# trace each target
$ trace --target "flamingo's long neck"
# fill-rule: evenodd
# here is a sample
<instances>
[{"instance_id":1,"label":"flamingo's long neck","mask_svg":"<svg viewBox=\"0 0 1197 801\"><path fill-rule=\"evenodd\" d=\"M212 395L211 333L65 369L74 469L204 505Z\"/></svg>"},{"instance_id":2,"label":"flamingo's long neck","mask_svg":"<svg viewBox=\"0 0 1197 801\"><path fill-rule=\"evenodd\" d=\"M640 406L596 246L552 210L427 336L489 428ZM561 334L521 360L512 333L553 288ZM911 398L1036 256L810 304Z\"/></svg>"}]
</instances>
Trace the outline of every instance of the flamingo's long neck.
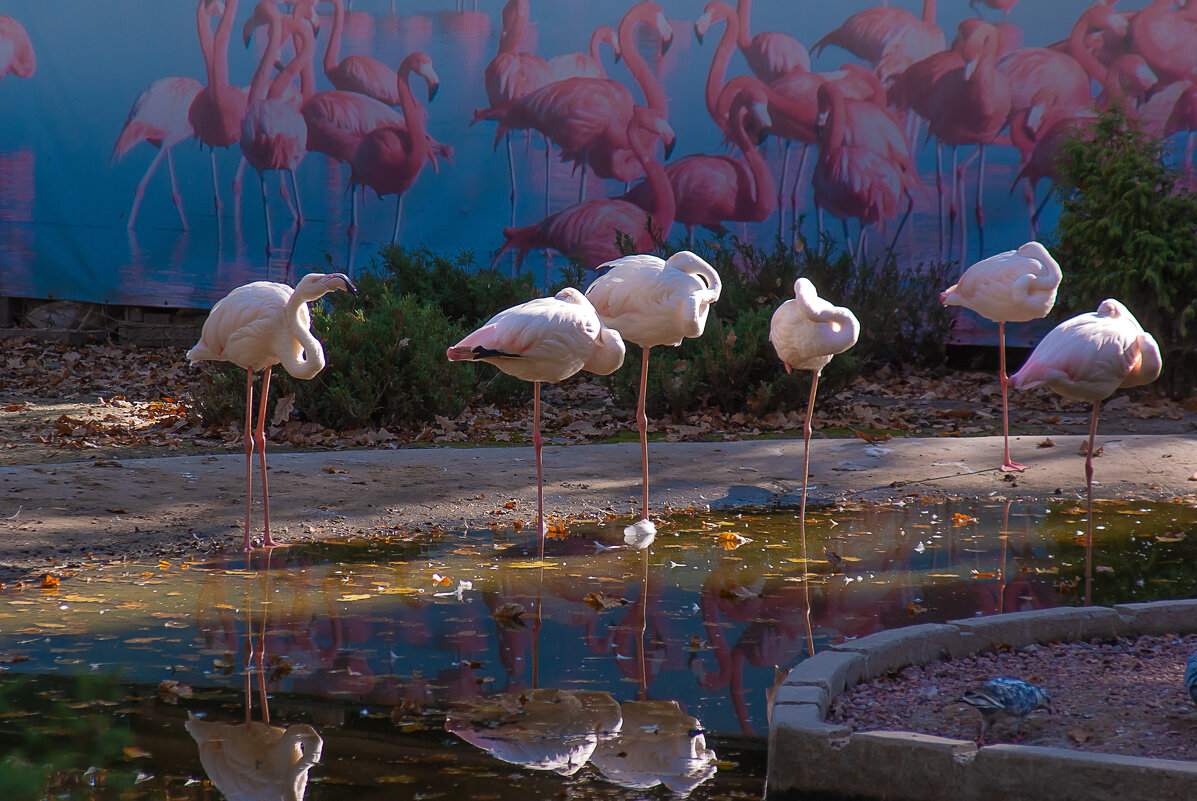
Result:
<instances>
[{"instance_id":1,"label":"flamingo's long neck","mask_svg":"<svg viewBox=\"0 0 1197 801\"><path fill-rule=\"evenodd\" d=\"M730 6L719 8L719 14L713 16L713 20L722 19L726 21L726 27L716 47L706 81L705 96L708 112L718 125L723 126L723 118L718 111L718 99L726 80L726 76L736 44L736 40L740 26L738 21Z\"/></svg>"},{"instance_id":2,"label":"flamingo's long neck","mask_svg":"<svg viewBox=\"0 0 1197 801\"><path fill-rule=\"evenodd\" d=\"M665 115L668 111L666 98L663 89L637 48L634 39L634 30L637 24L649 24L650 20L648 14L652 13L649 8L643 5L637 5L628 11L621 20L618 29L618 40L622 58L643 92L647 106Z\"/></svg>"},{"instance_id":3,"label":"flamingo's long neck","mask_svg":"<svg viewBox=\"0 0 1197 801\"><path fill-rule=\"evenodd\" d=\"M326 76L338 66L340 60L339 56L345 18L343 0L331 0L334 7L333 23L328 42L323 55L322 65Z\"/></svg>"},{"instance_id":4,"label":"flamingo's long neck","mask_svg":"<svg viewBox=\"0 0 1197 801\"><path fill-rule=\"evenodd\" d=\"M209 73L209 87L229 87L228 48L232 30L236 17L238 0L226 0L226 4L216 29L213 48L212 68Z\"/></svg>"},{"instance_id":5,"label":"flamingo's long neck","mask_svg":"<svg viewBox=\"0 0 1197 801\"><path fill-rule=\"evenodd\" d=\"M614 37L614 33L610 26L603 25L597 28L593 31L589 41L588 51L590 56L605 77L605 69L603 66L601 56L601 46L603 42L609 42L613 48L617 46Z\"/></svg>"},{"instance_id":6,"label":"flamingo's long neck","mask_svg":"<svg viewBox=\"0 0 1197 801\"><path fill-rule=\"evenodd\" d=\"M431 151L431 143L427 135L427 126L424 108L411 91L410 76L413 70L409 60L405 59L401 65L397 74L397 90L406 125L411 138L411 148L413 163L421 167Z\"/></svg>"},{"instance_id":7,"label":"flamingo's long neck","mask_svg":"<svg viewBox=\"0 0 1197 801\"><path fill-rule=\"evenodd\" d=\"M300 74L300 104L314 92L314 68L312 64L312 57L315 45L315 40L310 26L305 22L288 19L281 23L289 29L294 40L296 40L295 54L282 71L271 81L267 96L273 100L282 96L297 74Z\"/></svg>"},{"instance_id":8,"label":"flamingo's long neck","mask_svg":"<svg viewBox=\"0 0 1197 801\"><path fill-rule=\"evenodd\" d=\"M676 211L676 203L672 187L665 169L656 159L652 151L656 139L642 128L627 131L631 149L644 169L647 181L652 191L652 201L647 212L651 215L654 227L667 234L673 223Z\"/></svg>"},{"instance_id":9,"label":"flamingo's long neck","mask_svg":"<svg viewBox=\"0 0 1197 801\"><path fill-rule=\"evenodd\" d=\"M202 56L204 60L207 79L210 86L214 78L213 35L211 27L211 14L208 10L205 0L198 0L196 13L197 33Z\"/></svg>"},{"instance_id":10,"label":"flamingo's long neck","mask_svg":"<svg viewBox=\"0 0 1197 801\"><path fill-rule=\"evenodd\" d=\"M282 45L282 22L281 15L276 6L264 3L261 7L269 18L269 31L268 42L263 52L250 84L247 100L251 102L260 102L266 98L270 75Z\"/></svg>"},{"instance_id":11,"label":"flamingo's long neck","mask_svg":"<svg viewBox=\"0 0 1197 801\"><path fill-rule=\"evenodd\" d=\"M936 18L937 4L936 0L924 0L922 10L921 21L934 26Z\"/></svg>"},{"instance_id":12,"label":"flamingo's long neck","mask_svg":"<svg viewBox=\"0 0 1197 801\"><path fill-rule=\"evenodd\" d=\"M1106 86L1108 70L1086 46L1085 39L1091 29L1088 20L1088 13L1081 16L1074 25L1069 35L1069 49L1072 56L1082 67L1091 78Z\"/></svg>"},{"instance_id":13,"label":"flamingo's long neck","mask_svg":"<svg viewBox=\"0 0 1197 801\"><path fill-rule=\"evenodd\" d=\"M845 118L845 101L843 95L833 83L827 83L822 88L826 91L830 104L826 130L824 134L826 146L829 155L842 149L846 135ZM824 145L824 140L820 140L820 144Z\"/></svg>"},{"instance_id":14,"label":"flamingo's long neck","mask_svg":"<svg viewBox=\"0 0 1197 801\"><path fill-rule=\"evenodd\" d=\"M309 379L315 376L324 368L326 361L322 346L318 339L301 323L300 310L309 300L314 300L325 293L321 292L317 297L304 296L294 291L284 307L284 320L288 330L295 338L302 349L303 356L286 348L281 348L278 354L281 364L290 375L298 379Z\"/></svg>"},{"instance_id":15,"label":"flamingo's long neck","mask_svg":"<svg viewBox=\"0 0 1197 801\"><path fill-rule=\"evenodd\" d=\"M517 2L514 8L514 17L510 26L505 26L501 33L498 53L503 54L519 52L529 20L529 10L526 2Z\"/></svg>"},{"instance_id":16,"label":"flamingo's long neck","mask_svg":"<svg viewBox=\"0 0 1197 801\"><path fill-rule=\"evenodd\" d=\"M748 165L753 181L752 211L758 216L767 216L772 210L772 204L776 191L776 185L770 168L757 146L750 140L744 126L744 115L748 104L738 101L732 108L730 121L732 140L740 149Z\"/></svg>"},{"instance_id":17,"label":"flamingo's long neck","mask_svg":"<svg viewBox=\"0 0 1197 801\"><path fill-rule=\"evenodd\" d=\"M737 7L738 26L737 37L737 41L738 47L742 50L749 47L751 42L751 26L750 22L751 14L751 0L739 0Z\"/></svg>"}]
</instances>

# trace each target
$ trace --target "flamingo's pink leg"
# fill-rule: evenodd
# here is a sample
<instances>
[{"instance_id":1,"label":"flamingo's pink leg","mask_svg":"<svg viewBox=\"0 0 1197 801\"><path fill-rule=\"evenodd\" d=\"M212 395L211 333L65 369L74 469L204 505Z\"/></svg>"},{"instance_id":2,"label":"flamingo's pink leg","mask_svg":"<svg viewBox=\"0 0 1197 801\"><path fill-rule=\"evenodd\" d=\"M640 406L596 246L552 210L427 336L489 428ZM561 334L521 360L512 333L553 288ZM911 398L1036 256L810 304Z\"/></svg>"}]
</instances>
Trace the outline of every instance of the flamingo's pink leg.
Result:
<instances>
[{"instance_id":1,"label":"flamingo's pink leg","mask_svg":"<svg viewBox=\"0 0 1197 801\"><path fill-rule=\"evenodd\" d=\"M809 452L812 429L813 408L816 395L818 381L821 371L817 370L812 373L811 387L804 427L804 454L802 474L802 487L800 517L800 543L804 577L803 588L805 603L804 611L805 631L807 639L808 655L815 656L815 650L810 612L809 573L805 524L805 516L807 497L809 466Z\"/></svg>"},{"instance_id":2,"label":"flamingo's pink leg","mask_svg":"<svg viewBox=\"0 0 1197 801\"><path fill-rule=\"evenodd\" d=\"M1086 534L1085 542L1086 550L1084 605L1091 605L1093 526L1093 457L1100 401L1094 401L1089 436L1089 444L1085 467L1087 489Z\"/></svg>"},{"instance_id":3,"label":"flamingo's pink leg","mask_svg":"<svg viewBox=\"0 0 1197 801\"><path fill-rule=\"evenodd\" d=\"M1004 452L1003 463L999 469L1003 472L1021 471L1026 469L1026 465L1014 462L1010 458L1009 448L1008 403L1008 389L1009 379L1006 368L1004 337L1004 322L999 321L999 376L1002 395L1003 421Z\"/></svg>"},{"instance_id":4,"label":"flamingo's pink leg","mask_svg":"<svg viewBox=\"0 0 1197 801\"><path fill-rule=\"evenodd\" d=\"M246 457L246 490L245 513L244 542L243 550L251 551L250 523L251 513L252 479L252 458L254 443L252 434L253 388L253 371L247 368L247 389L246 418L243 431Z\"/></svg>"},{"instance_id":5,"label":"flamingo's pink leg","mask_svg":"<svg viewBox=\"0 0 1197 801\"><path fill-rule=\"evenodd\" d=\"M127 222L127 229L132 229L134 225L148 182L159 164L164 155L167 151L164 149L159 149L158 153L154 157L141 180L135 188L133 204Z\"/></svg>"},{"instance_id":6,"label":"flamingo's pink leg","mask_svg":"<svg viewBox=\"0 0 1197 801\"><path fill-rule=\"evenodd\" d=\"M183 208L173 161L173 155L170 148L164 148L167 161L169 175L171 186L171 197L178 212L183 230L189 230L189 226L186 219Z\"/></svg>"},{"instance_id":7,"label":"flamingo's pink leg","mask_svg":"<svg viewBox=\"0 0 1197 801\"><path fill-rule=\"evenodd\" d=\"M266 456L266 444L264 434L264 426L266 417L268 394L271 376L271 366L267 366L264 372L264 376L255 439L258 447L263 493L264 519L264 546L271 548L279 544L272 539L270 532L270 524Z\"/></svg>"},{"instance_id":8,"label":"flamingo's pink leg","mask_svg":"<svg viewBox=\"0 0 1197 801\"><path fill-rule=\"evenodd\" d=\"M643 347L641 381L637 412L637 420L641 444L642 466L642 507L641 518L648 520L648 494L649 490L647 428L648 421L646 411L646 396L650 347Z\"/></svg>"},{"instance_id":9,"label":"flamingo's pink leg","mask_svg":"<svg viewBox=\"0 0 1197 801\"><path fill-rule=\"evenodd\" d=\"M537 497L538 519L538 559L543 561L544 553L544 538L545 534L543 506L542 444L542 439L540 431L540 381L534 381L534 411L533 440L537 472L538 488Z\"/></svg>"}]
</instances>

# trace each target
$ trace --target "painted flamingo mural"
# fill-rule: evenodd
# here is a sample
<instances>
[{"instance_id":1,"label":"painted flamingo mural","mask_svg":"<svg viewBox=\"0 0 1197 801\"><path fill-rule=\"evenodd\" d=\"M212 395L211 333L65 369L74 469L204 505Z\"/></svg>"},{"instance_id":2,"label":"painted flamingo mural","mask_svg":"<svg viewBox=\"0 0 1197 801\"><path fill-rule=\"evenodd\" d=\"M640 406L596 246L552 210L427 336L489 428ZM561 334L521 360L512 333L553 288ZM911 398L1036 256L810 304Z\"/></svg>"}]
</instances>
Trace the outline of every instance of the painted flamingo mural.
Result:
<instances>
[{"instance_id":1,"label":"painted flamingo mural","mask_svg":"<svg viewBox=\"0 0 1197 801\"><path fill-rule=\"evenodd\" d=\"M164 13L162 34L150 37L122 7L106 18L87 6L66 18L33 9L0 20L0 151L33 153L33 179L56 204L30 203L19 225L58 222L69 234L42 256L28 254L29 231L0 232L0 252L18 264L17 296L75 294L112 301L174 298L205 307L235 283L265 278L283 262L319 262L340 243L392 241L444 251L465 248L484 261L500 250L541 267L541 249L600 261L617 255L615 230L639 238L646 218L691 240L730 234L757 243L814 236L799 225L805 207L885 230L884 242L907 264L940 257L971 263L991 241L1019 243L1052 227L1056 209L1047 186L1055 181L1054 156L1066 134L1087 128L1102 105L1118 104L1152 131L1175 140L1178 160L1196 151L1197 13L1165 0L1061 0L1045 10L1026 3L901 0L804 5L800 21L776 0L626 2L562 10L539 0L508 0L501 8L409 15L382 0L266 2L278 14L279 36L260 29L252 50L229 46L234 29L269 11L241 0L195 0ZM285 201L304 227L292 240L264 233L265 215L249 215L226 237L218 227L228 198L232 160L242 160L259 171L286 173L264 210L273 217ZM441 87L436 106L426 108L394 67L416 52L435 62ZM647 130L628 131L640 108L677 133L684 158L663 159ZM61 36L85 28L99 33L97 58L84 64ZM50 286L31 265L35 257L70 264L68 286ZM98 268L94 261L115 245L105 264L165 265L146 282L121 280L123 266ZM361 204L367 188L399 198L395 204ZM304 33L295 25L319 8L325 24ZM151 186L164 167L170 182L170 203ZM859 248L860 231L842 240L842 224L832 236L842 247ZM105 239L103 231L127 227L142 236ZM93 118L104 142L78 135ZM68 115L62 97L88 98ZM52 142L71 158L51 159L45 142ZM699 42L676 36L692 25ZM509 151L506 159L491 155L499 142ZM245 243L273 242L269 254ZM108 274L96 290L86 276ZM863 180L846 193L845 175Z\"/></svg>"}]
</instances>

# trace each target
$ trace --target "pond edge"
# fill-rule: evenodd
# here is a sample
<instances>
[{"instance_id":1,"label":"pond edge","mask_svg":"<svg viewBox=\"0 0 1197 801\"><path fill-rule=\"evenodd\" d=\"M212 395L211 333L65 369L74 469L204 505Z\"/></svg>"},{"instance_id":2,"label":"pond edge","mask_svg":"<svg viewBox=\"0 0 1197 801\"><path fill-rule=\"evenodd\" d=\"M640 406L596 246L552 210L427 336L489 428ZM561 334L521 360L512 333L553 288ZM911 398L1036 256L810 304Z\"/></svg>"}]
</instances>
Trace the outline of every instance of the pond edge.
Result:
<instances>
[{"instance_id":1,"label":"pond edge","mask_svg":"<svg viewBox=\"0 0 1197 801\"><path fill-rule=\"evenodd\" d=\"M1168 760L1077 751L1071 749L1002 744L978 748L974 742L903 731L854 732L847 726L825 722L833 699L858 683L909 666L956 658L1005 646L1018 648L1034 643L1101 640L1148 635L1197 633L1197 599L1084 607L1068 607L1003 614L892 629L835 645L796 665L776 692L769 731L767 793L768 801L821 798L885 799L892 801L980 801L1017 798L1021 801L1058 801L1072 798L1159 801L1191 801L1197 797L1197 761Z\"/></svg>"}]
</instances>

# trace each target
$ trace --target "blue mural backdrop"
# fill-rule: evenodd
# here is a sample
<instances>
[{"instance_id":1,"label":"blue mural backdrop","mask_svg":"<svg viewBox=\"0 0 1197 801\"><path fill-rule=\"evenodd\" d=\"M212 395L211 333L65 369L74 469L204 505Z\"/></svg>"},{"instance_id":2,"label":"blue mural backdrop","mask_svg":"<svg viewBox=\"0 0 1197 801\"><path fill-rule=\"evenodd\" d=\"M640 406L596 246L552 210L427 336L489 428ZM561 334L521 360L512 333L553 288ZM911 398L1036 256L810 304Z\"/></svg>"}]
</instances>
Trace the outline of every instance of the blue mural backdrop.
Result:
<instances>
[{"instance_id":1,"label":"blue mural backdrop","mask_svg":"<svg viewBox=\"0 0 1197 801\"><path fill-rule=\"evenodd\" d=\"M1093 103L1120 102L1163 132L1191 138L1197 4L1053 2L943 0L821 3L771 0L733 5L684 0L640 4L479 0L471 5L404 0L302 0L292 3L222 0L0 0L0 293L14 297L78 299L111 303L205 307L237 284L263 278L286 280L305 264L363 267L379 243L391 241L450 254L470 249L483 264L505 246L497 264L539 271L562 266L567 251L594 263L614 252L612 230L651 218L678 239L722 228L760 244L791 235L796 214L811 238L818 224L848 246L876 254L892 241L908 263L943 257L970 261L1031 239L1034 215L1051 184L1051 152L1066 131L1091 119ZM1048 201L1036 223L1050 230L1055 205Z\"/></svg>"}]
</instances>

